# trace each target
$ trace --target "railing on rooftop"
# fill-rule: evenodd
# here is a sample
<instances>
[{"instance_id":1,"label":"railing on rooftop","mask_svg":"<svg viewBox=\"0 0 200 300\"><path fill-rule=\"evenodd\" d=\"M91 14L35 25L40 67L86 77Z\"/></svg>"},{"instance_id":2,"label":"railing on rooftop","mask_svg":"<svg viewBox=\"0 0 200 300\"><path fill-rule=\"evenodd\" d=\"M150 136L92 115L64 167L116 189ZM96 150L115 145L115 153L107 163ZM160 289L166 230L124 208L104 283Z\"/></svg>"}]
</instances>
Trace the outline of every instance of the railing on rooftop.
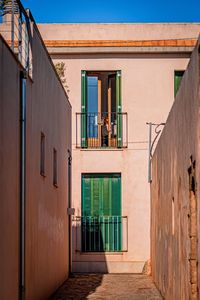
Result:
<instances>
[{"instance_id":1,"label":"railing on rooftop","mask_svg":"<svg viewBox=\"0 0 200 300\"><path fill-rule=\"evenodd\" d=\"M75 230L73 237L75 238L74 245L76 251L85 252L124 252L128 251L128 220L127 216L84 216L80 217L75 217L72 221L73 230Z\"/></svg>"},{"instance_id":2,"label":"railing on rooftop","mask_svg":"<svg viewBox=\"0 0 200 300\"><path fill-rule=\"evenodd\" d=\"M24 68L28 73L31 77L32 71L32 62L31 43L32 39L31 28L31 22L33 22L33 19L29 11L26 11L23 6L19 0L0 0L0 34L1 34L17 57L20 62Z\"/></svg>"},{"instance_id":3,"label":"railing on rooftop","mask_svg":"<svg viewBox=\"0 0 200 300\"><path fill-rule=\"evenodd\" d=\"M79 148L126 148L128 144L128 118L127 113L105 112L91 112L89 113L76 113L76 147Z\"/></svg>"}]
</instances>

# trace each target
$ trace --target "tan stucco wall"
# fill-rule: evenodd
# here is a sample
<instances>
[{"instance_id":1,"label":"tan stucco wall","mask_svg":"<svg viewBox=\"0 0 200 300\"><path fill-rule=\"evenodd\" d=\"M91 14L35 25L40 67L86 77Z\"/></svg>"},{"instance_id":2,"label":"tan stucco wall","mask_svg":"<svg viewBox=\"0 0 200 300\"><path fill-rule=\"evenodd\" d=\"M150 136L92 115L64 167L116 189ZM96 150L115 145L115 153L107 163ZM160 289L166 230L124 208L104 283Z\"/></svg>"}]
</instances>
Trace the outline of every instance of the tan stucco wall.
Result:
<instances>
[{"instance_id":1,"label":"tan stucco wall","mask_svg":"<svg viewBox=\"0 0 200 300\"><path fill-rule=\"evenodd\" d=\"M27 78L27 98L26 103L27 107L26 124L26 168L25 239L25 299L47 299L62 283L67 278L69 269L68 262L69 257L68 238L68 217L67 213L68 201L68 149L71 150L71 106L64 90L57 76L47 52L42 43L39 33L34 24L32 42L32 55L33 59L32 68L33 78ZM19 111L20 107L19 100L20 96L19 89L19 75L20 67L11 52L1 41L0 48L0 93L1 107L0 111L1 133L0 154L1 170L0 174L1 206L0 213L1 227L0 266L1 264L0 298L5 300L18 299L19 285L19 221L19 180L20 166L19 143L20 139L19 134ZM46 141L45 164L45 177L40 175L40 144L41 132L45 133ZM57 149L58 171L58 187L53 186L53 148Z\"/></svg>"},{"instance_id":2,"label":"tan stucco wall","mask_svg":"<svg viewBox=\"0 0 200 300\"><path fill-rule=\"evenodd\" d=\"M189 224L191 215L190 214L189 187L189 180L188 169L191 163L190 158L191 154L196 163L196 179L197 187L196 194L198 203L200 194L199 185L199 117L200 92L199 88L200 82L200 65L198 49L199 45L194 51L180 88L164 129L154 154L152 162L152 166L151 203L151 248L152 270L153 277L162 294L166 300L189 299L198 299L190 297L190 271L189 267L190 249L190 243L189 236L190 228ZM198 240L200 237L200 225L199 221L200 211L198 206L197 224L198 234ZM174 197L174 217L173 219L172 201ZM200 276L200 269L198 264L198 283ZM198 245L198 258L200 258L200 249ZM174 223L174 234L173 231L173 221Z\"/></svg>"},{"instance_id":3,"label":"tan stucco wall","mask_svg":"<svg viewBox=\"0 0 200 300\"><path fill-rule=\"evenodd\" d=\"M18 280L18 268L19 246L19 172L19 88L19 80L20 68L8 48L0 37L0 234L1 238L0 249L0 297L2 300L13 299L17 299L19 281Z\"/></svg>"},{"instance_id":4,"label":"tan stucco wall","mask_svg":"<svg viewBox=\"0 0 200 300\"><path fill-rule=\"evenodd\" d=\"M189 55L184 53L164 54L100 54L97 49L95 54L86 54L68 55L64 53L51 56L55 62L63 61L66 66L66 77L69 90L69 97L72 104L72 129L73 163L73 176L72 199L76 217L81 215L81 173L121 172L122 178L122 214L128 217L128 252L116 255L108 254L97 254L87 255L74 251L73 260L73 271L80 271L137 272L141 272L145 261L150 258L150 196L148 180L148 128L145 122L150 121L157 123L165 122L169 111L174 100L174 70L184 70L187 66ZM76 149L76 124L75 113L81 111L81 70L122 70L122 111L128 113L128 149L112 151L92 151ZM45 39L78 39L91 38L104 40L126 38L154 38L197 37L200 26L194 25L164 25L108 24L79 24L59 25L55 24L45 25L40 24L40 29ZM127 35L123 33L126 27ZM183 28L189 28L185 33ZM151 30L147 31L149 25ZM138 36L134 35L136 31Z\"/></svg>"}]
</instances>

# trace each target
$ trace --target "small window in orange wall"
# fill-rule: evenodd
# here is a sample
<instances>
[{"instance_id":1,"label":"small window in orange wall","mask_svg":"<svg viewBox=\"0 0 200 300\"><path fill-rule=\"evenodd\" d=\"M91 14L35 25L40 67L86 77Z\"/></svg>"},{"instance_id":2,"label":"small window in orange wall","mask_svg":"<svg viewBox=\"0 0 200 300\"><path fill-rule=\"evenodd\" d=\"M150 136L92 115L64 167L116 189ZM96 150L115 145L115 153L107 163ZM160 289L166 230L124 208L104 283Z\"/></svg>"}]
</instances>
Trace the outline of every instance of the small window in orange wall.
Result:
<instances>
[{"instance_id":1,"label":"small window in orange wall","mask_svg":"<svg viewBox=\"0 0 200 300\"><path fill-rule=\"evenodd\" d=\"M40 174L43 176L45 176L45 136L43 132L41 132L40 143Z\"/></svg>"},{"instance_id":2,"label":"small window in orange wall","mask_svg":"<svg viewBox=\"0 0 200 300\"><path fill-rule=\"evenodd\" d=\"M58 185L58 172L57 157L57 151L54 147L53 152L53 185L57 187Z\"/></svg>"},{"instance_id":3,"label":"small window in orange wall","mask_svg":"<svg viewBox=\"0 0 200 300\"><path fill-rule=\"evenodd\" d=\"M175 97L179 89L181 82L182 79L185 71L184 70L180 70L178 71L174 71L174 95Z\"/></svg>"}]
</instances>

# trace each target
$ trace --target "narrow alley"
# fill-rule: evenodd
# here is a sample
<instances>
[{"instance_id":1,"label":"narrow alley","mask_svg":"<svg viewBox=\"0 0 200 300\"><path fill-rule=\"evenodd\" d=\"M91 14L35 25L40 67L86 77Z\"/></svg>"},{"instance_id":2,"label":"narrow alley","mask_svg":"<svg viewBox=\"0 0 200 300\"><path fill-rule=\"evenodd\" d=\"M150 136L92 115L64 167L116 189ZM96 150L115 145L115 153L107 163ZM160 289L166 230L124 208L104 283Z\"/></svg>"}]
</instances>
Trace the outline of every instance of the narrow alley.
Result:
<instances>
[{"instance_id":1,"label":"narrow alley","mask_svg":"<svg viewBox=\"0 0 200 300\"><path fill-rule=\"evenodd\" d=\"M113 299L118 300L118 299L125 300L159 300L163 299L158 291L155 286L150 276L135 274L81 274L77 274L69 278L61 287L49 300L62 300L95 299L105 299L109 300Z\"/></svg>"},{"instance_id":2,"label":"narrow alley","mask_svg":"<svg viewBox=\"0 0 200 300\"><path fill-rule=\"evenodd\" d=\"M190 300L200 300L200 142L200 13L200 3L160 2L156 9L146 1L83 1L59 1L56 6L52 1L0 0L0 237L0 300Z\"/></svg>"}]
</instances>

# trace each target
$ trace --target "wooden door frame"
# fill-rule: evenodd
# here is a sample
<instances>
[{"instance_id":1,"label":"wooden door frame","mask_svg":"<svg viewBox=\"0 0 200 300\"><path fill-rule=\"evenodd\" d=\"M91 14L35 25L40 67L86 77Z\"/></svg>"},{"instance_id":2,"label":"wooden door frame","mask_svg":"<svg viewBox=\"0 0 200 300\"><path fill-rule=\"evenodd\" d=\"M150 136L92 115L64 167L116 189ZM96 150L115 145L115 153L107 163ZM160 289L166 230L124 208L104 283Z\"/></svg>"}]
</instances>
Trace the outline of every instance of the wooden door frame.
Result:
<instances>
[{"instance_id":1,"label":"wooden door frame","mask_svg":"<svg viewBox=\"0 0 200 300\"><path fill-rule=\"evenodd\" d=\"M98 117L97 115L98 123L98 140L97 144L98 142L98 147L101 147L102 139L101 128L102 130L102 123L101 108L101 93L102 95L101 91L102 85L101 78L100 80L98 76Z\"/></svg>"},{"instance_id":2,"label":"wooden door frame","mask_svg":"<svg viewBox=\"0 0 200 300\"><path fill-rule=\"evenodd\" d=\"M111 147L111 77L108 76L108 131L109 129L108 136L108 147Z\"/></svg>"}]
</instances>

